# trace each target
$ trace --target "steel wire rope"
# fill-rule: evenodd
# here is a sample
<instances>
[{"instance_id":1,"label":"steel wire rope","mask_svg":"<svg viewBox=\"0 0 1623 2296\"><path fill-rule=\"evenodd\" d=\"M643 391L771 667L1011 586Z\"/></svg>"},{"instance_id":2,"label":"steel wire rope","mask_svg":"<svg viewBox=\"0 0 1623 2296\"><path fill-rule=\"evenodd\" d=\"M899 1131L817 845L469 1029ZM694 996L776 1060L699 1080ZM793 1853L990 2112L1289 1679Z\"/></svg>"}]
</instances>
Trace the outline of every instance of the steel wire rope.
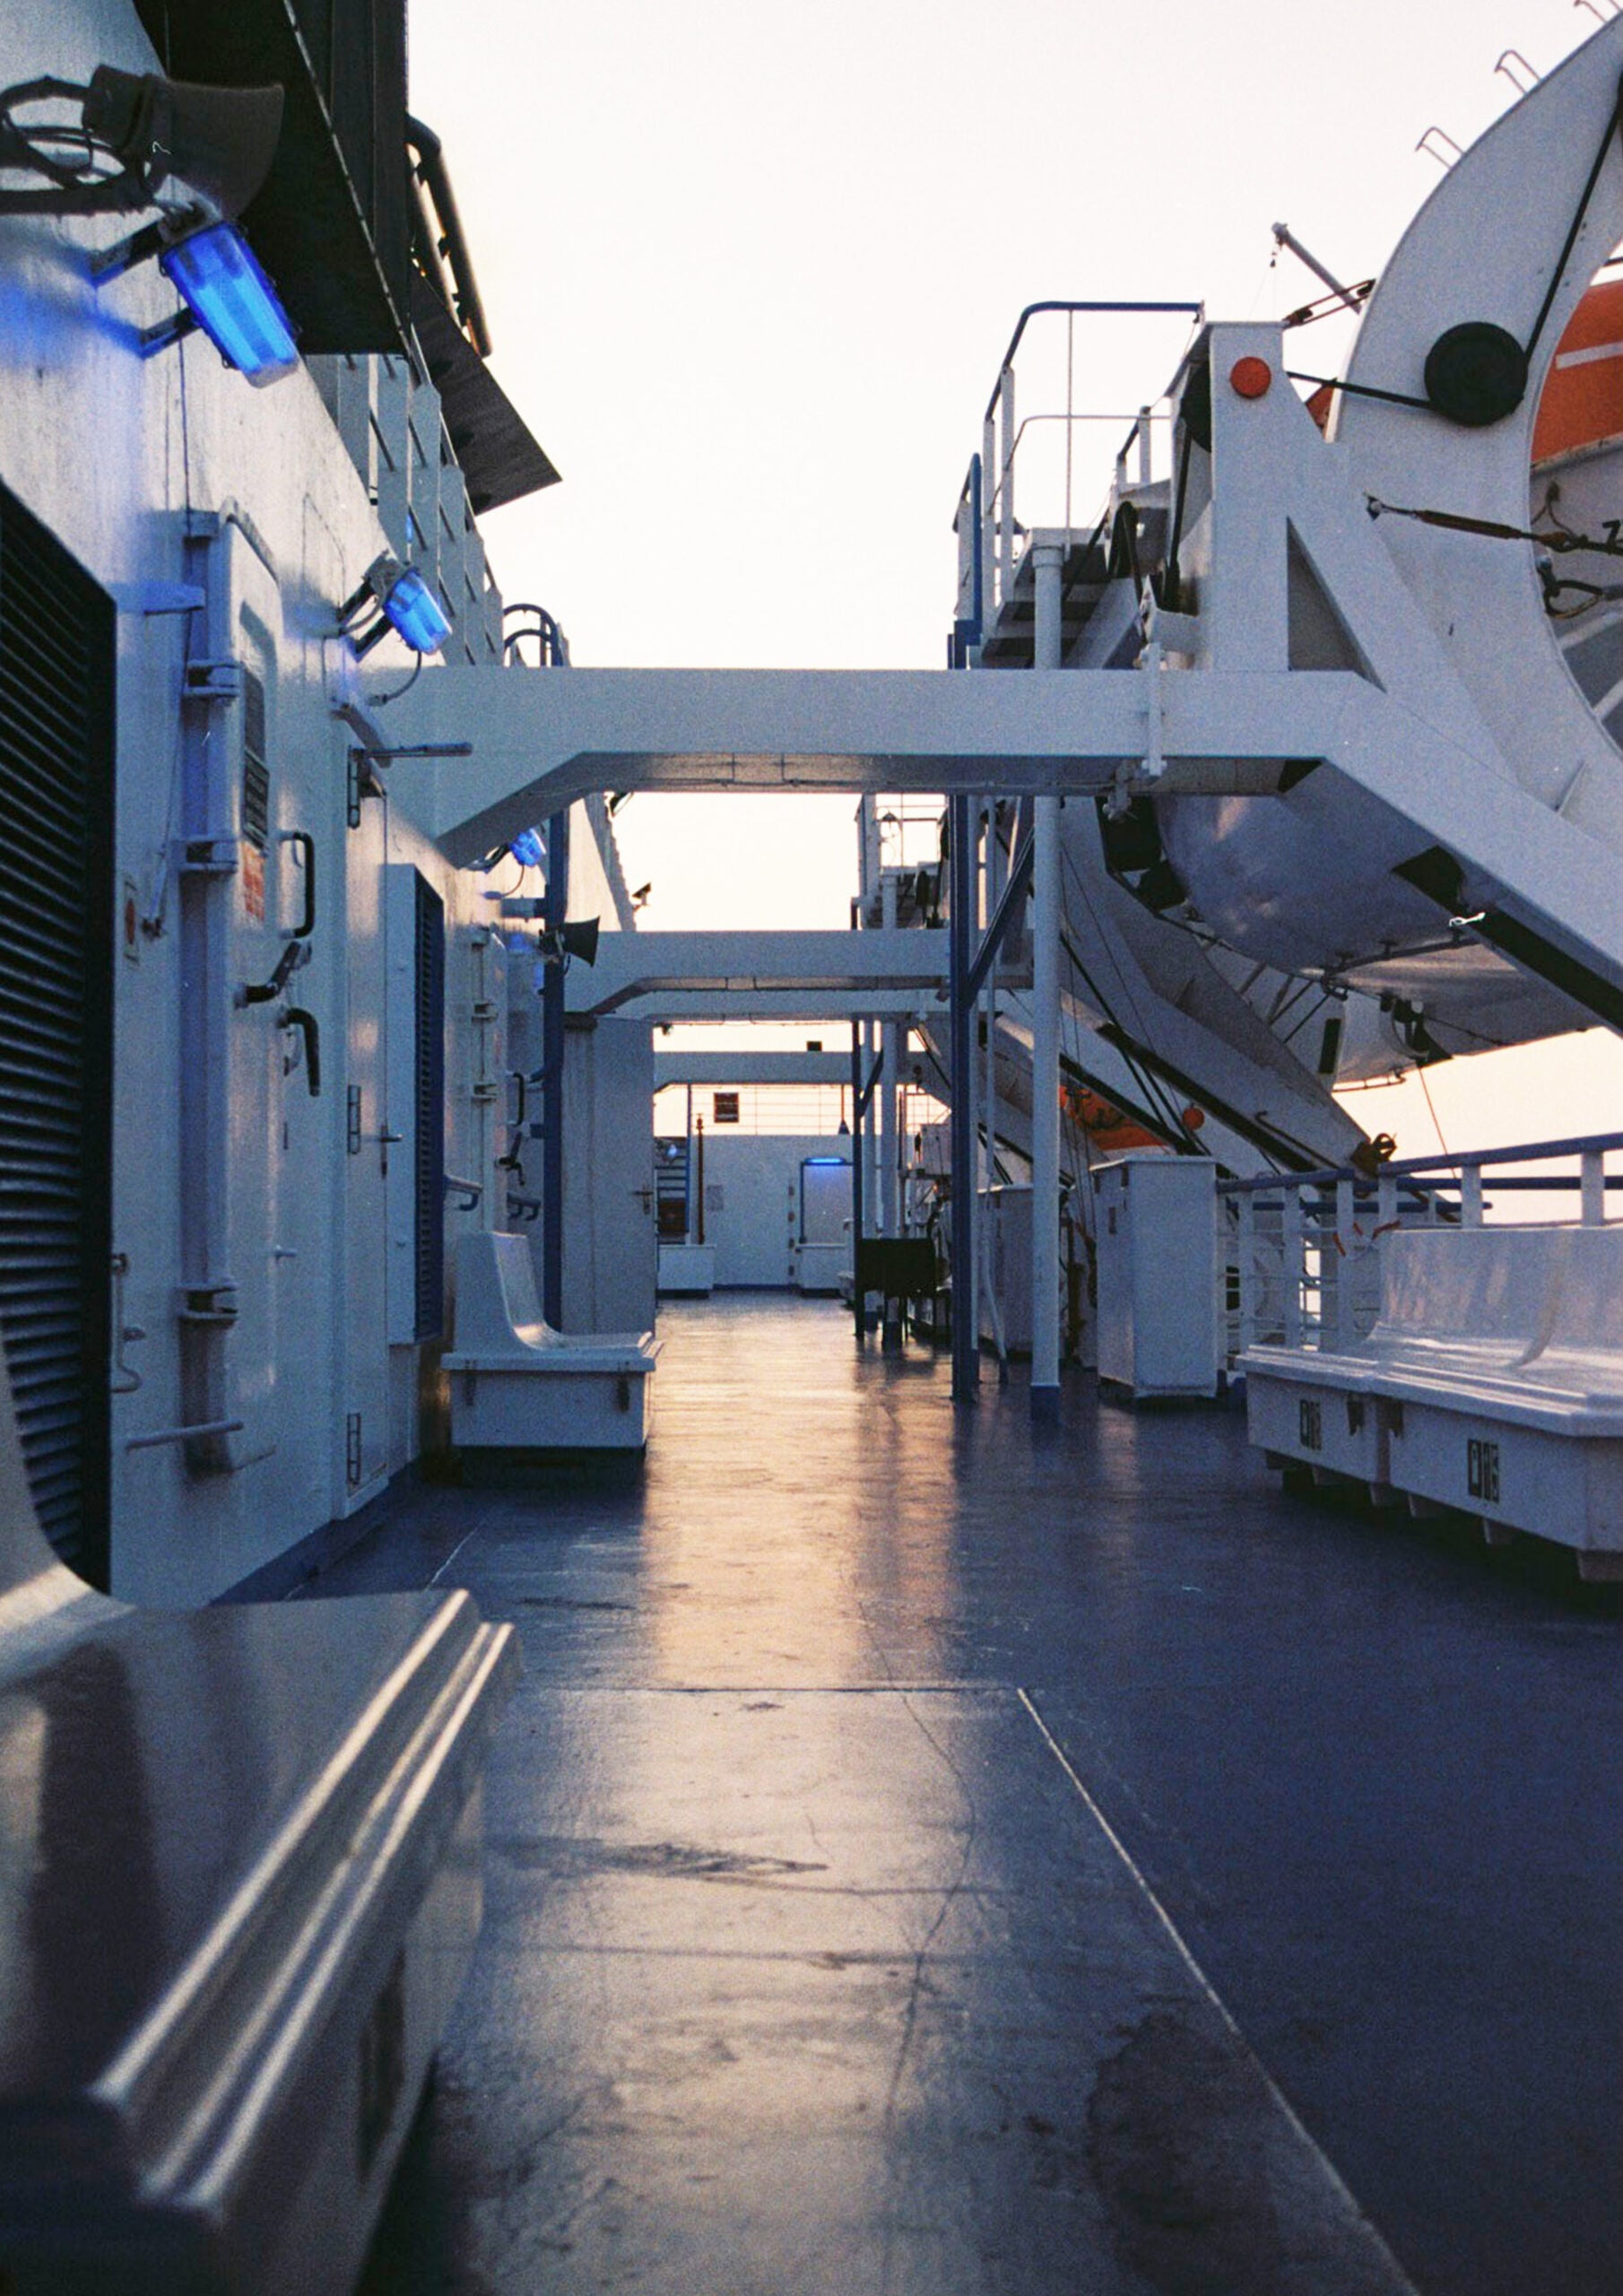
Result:
<instances>
[{"instance_id":1,"label":"steel wire rope","mask_svg":"<svg viewBox=\"0 0 1623 2296\"><path fill-rule=\"evenodd\" d=\"M1443 1156L1454 1172L1456 1179L1460 1178L1459 1169L1447 1144L1430 1092L1424 1065L1417 1064L1416 1073L1436 1135Z\"/></svg>"},{"instance_id":2,"label":"steel wire rope","mask_svg":"<svg viewBox=\"0 0 1623 2296\"><path fill-rule=\"evenodd\" d=\"M1185 1138L1180 1118L1160 1083L1141 1066L1124 1045L1118 1048L1145 1097L1171 1127L1174 1139ZM1061 946L1113 1026L1122 1033L1118 1014L1078 953L1070 936L1061 926ZM1109 946L1105 925L1081 873L1061 844L1062 873L1068 873L1101 940ZM1149 1045L1152 1035L1138 1006L1130 980L1122 973L1121 983L1135 1042Z\"/></svg>"},{"instance_id":3,"label":"steel wire rope","mask_svg":"<svg viewBox=\"0 0 1623 2296\"><path fill-rule=\"evenodd\" d=\"M1115 1036L1110 1040L1125 1064L1145 1105L1146 1120L1160 1126L1183 1153L1189 1146L1178 1115L1162 1083L1135 1048L1139 1040L1128 1035L1067 935L1062 934L1062 944L1066 954L1099 1005Z\"/></svg>"}]
</instances>

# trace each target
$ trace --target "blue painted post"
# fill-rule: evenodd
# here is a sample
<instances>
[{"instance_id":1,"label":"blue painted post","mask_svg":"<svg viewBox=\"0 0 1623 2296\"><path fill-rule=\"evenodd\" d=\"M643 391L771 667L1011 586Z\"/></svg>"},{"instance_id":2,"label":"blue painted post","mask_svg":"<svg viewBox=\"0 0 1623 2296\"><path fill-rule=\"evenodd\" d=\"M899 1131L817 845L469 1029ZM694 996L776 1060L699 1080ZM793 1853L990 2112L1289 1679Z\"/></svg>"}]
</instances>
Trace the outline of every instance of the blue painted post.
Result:
<instances>
[{"instance_id":1,"label":"blue painted post","mask_svg":"<svg viewBox=\"0 0 1623 2296\"><path fill-rule=\"evenodd\" d=\"M978 1340L968 1309L974 1289L968 1274L973 1265L976 1183L976 1149L971 1092L971 1026L975 1003L969 983L975 926L975 835L970 797L955 794L950 800L950 891L949 928L950 1111L950 1195L953 1287L951 1318L952 1396L955 1403L974 1403L978 1382Z\"/></svg>"}]
</instances>

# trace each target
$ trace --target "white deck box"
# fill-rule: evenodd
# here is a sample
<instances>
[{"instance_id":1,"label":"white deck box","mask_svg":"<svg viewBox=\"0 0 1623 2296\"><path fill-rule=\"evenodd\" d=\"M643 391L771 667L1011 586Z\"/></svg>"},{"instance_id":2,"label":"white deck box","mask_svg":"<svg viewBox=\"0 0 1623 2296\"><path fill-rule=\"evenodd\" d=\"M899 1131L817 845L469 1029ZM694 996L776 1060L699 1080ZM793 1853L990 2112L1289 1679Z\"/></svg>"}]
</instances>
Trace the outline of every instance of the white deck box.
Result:
<instances>
[{"instance_id":1,"label":"white deck box","mask_svg":"<svg viewBox=\"0 0 1623 2296\"><path fill-rule=\"evenodd\" d=\"M516 1234L481 1233L460 1239L456 1255L456 1344L442 1361L450 1382L453 1441L460 1450L536 1455L585 1451L638 1451L646 1446L651 1422L647 1383L657 1361L658 1345L651 1334L582 1335L556 1333L539 1317L529 1246Z\"/></svg>"}]
</instances>

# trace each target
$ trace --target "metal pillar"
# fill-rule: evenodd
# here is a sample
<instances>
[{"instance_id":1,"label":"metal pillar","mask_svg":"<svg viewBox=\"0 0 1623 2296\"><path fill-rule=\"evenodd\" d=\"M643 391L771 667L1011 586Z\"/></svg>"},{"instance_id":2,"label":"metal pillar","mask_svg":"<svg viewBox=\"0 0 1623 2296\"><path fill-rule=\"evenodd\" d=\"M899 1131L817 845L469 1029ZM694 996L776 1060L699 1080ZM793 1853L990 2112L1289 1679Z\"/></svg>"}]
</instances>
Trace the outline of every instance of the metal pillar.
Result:
<instances>
[{"instance_id":1,"label":"metal pillar","mask_svg":"<svg viewBox=\"0 0 1623 2296\"><path fill-rule=\"evenodd\" d=\"M880 1202L876 1135L877 1121L870 1095L863 1136L863 1152L864 1162L864 1193L871 1234L878 1235L883 1231L879 1213ZM868 1017L861 1023L866 1075L872 1075L880 1053L879 1022Z\"/></svg>"},{"instance_id":2,"label":"metal pillar","mask_svg":"<svg viewBox=\"0 0 1623 2296\"><path fill-rule=\"evenodd\" d=\"M563 1079L565 1048L565 980L563 961L555 958L544 966L542 990L542 1072L543 1178L542 1221L542 1318L556 1330L563 1326L563 1234L564 1229ZM543 926L550 932L562 926L568 914L569 869L569 815L566 810L550 817L547 831L548 869Z\"/></svg>"},{"instance_id":3,"label":"metal pillar","mask_svg":"<svg viewBox=\"0 0 1623 2296\"><path fill-rule=\"evenodd\" d=\"M1060 907L1059 797L1041 795L1035 799L1032 1133L1032 1356L1030 1403L1033 1419L1052 1421L1059 1415ZM1053 671L1062 666L1062 550L1055 544L1035 546L1035 668Z\"/></svg>"},{"instance_id":4,"label":"metal pillar","mask_svg":"<svg viewBox=\"0 0 1623 2296\"><path fill-rule=\"evenodd\" d=\"M864 1099L865 1068L863 1023L854 1019L851 1027L852 1116L851 1122L852 1161L851 1165L853 1268L853 1306L855 1335L859 1344L865 1339L867 1328L865 1298L859 1280L865 1216L865 1146L866 1116Z\"/></svg>"},{"instance_id":5,"label":"metal pillar","mask_svg":"<svg viewBox=\"0 0 1623 2296\"><path fill-rule=\"evenodd\" d=\"M986 1190L996 1187L998 1085L996 1073L997 985L998 948L983 941L990 957L981 999L980 1017L985 1038L981 1056L976 1113L985 1144L984 1158ZM1000 1380L1007 1382L1007 1357L1001 1301L997 1296L991 1256L991 1225L989 1218L979 1234L976 1258L976 1332L980 1334L984 1301L1000 1366ZM999 838L997 800L988 801L983 868L984 904L988 936L993 920L997 917L1007 883L1006 857Z\"/></svg>"},{"instance_id":6,"label":"metal pillar","mask_svg":"<svg viewBox=\"0 0 1623 2296\"><path fill-rule=\"evenodd\" d=\"M888 1019L882 1024L881 1039L884 1064L881 1075L879 1130L881 1155L879 1229L885 1236L895 1237L900 1233L898 1138L898 1097L901 1068L900 1031L896 1022ZM886 930L895 930L898 918L897 878L890 873L881 880L881 920Z\"/></svg>"},{"instance_id":7,"label":"metal pillar","mask_svg":"<svg viewBox=\"0 0 1623 2296\"><path fill-rule=\"evenodd\" d=\"M970 1326L978 1351L981 1330L983 1235L979 1218L981 1192L991 1178L981 1146L985 1100L979 1036L982 1013L977 999L971 1013L971 1057L969 1073L969 1122L975 1157L976 1246L968 1273L968 1307ZM991 912L983 896L983 815L986 800L977 795L971 801L972 842L972 942L979 949L983 921Z\"/></svg>"},{"instance_id":8,"label":"metal pillar","mask_svg":"<svg viewBox=\"0 0 1623 2296\"><path fill-rule=\"evenodd\" d=\"M978 1341L967 1309L975 1248L976 1143L968 1083L971 1075L973 999L968 986L974 937L974 832L972 802L968 796L954 795L950 799L950 889L949 930L950 985L950 1171L953 1297L951 1320L952 1396L955 1403L974 1403L978 1381Z\"/></svg>"}]
</instances>

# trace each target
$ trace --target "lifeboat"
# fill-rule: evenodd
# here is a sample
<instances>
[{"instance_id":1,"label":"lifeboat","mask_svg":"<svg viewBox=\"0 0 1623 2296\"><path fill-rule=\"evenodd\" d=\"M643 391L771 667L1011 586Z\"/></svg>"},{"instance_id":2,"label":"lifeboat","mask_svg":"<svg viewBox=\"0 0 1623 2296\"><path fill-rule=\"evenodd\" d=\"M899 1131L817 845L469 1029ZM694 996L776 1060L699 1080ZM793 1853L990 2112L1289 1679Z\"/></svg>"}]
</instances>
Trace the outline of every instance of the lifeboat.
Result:
<instances>
[{"instance_id":1,"label":"lifeboat","mask_svg":"<svg viewBox=\"0 0 1623 2296\"><path fill-rule=\"evenodd\" d=\"M1570 457L1623 444L1623 275L1600 280L1586 293L1560 342L1541 396L1533 435L1532 459L1535 473Z\"/></svg>"}]
</instances>

